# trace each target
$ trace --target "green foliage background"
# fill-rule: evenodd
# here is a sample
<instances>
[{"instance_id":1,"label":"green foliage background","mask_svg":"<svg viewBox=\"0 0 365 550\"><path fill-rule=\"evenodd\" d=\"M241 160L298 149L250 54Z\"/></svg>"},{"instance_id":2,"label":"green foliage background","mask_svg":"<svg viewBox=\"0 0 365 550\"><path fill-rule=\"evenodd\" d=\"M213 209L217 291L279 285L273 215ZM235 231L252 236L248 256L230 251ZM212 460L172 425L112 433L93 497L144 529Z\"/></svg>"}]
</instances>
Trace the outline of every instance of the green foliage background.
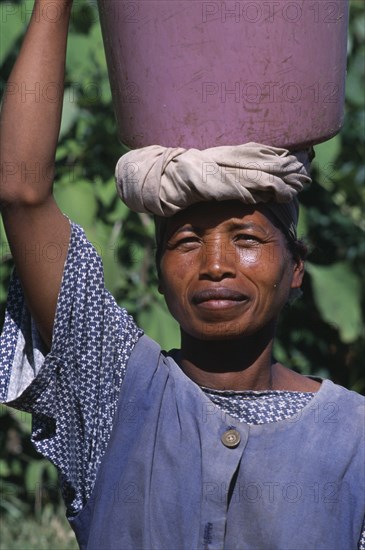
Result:
<instances>
[{"instance_id":1,"label":"green foliage background","mask_svg":"<svg viewBox=\"0 0 365 550\"><path fill-rule=\"evenodd\" d=\"M364 211L365 197L363 153L365 140L364 63L365 5L362 0L351 0L345 125L340 134L331 140L316 147L313 186L302 195L300 232L311 246L303 288L304 296L283 312L275 350L277 359L302 373L327 377L351 389L365 394L365 375L363 360L365 353L364 331L365 229ZM100 30L94 1L80 0L74 4L69 41L63 119L57 158L56 197L62 209L74 220L82 225L103 258L107 286L120 304L128 308L140 325L165 348L179 346L179 332L156 289L153 228L149 217L130 212L116 197L113 174L115 164L123 149L118 142ZM33 450L29 443L30 417L1 407L0 496L1 530L0 549L77 548L74 538L63 520L55 470ZM32 5L30 0L0 2L2 29L0 52L1 84L2 90L19 49ZM0 305L2 322L12 263L3 228L0 223L1 254L0 259Z\"/></svg>"}]
</instances>

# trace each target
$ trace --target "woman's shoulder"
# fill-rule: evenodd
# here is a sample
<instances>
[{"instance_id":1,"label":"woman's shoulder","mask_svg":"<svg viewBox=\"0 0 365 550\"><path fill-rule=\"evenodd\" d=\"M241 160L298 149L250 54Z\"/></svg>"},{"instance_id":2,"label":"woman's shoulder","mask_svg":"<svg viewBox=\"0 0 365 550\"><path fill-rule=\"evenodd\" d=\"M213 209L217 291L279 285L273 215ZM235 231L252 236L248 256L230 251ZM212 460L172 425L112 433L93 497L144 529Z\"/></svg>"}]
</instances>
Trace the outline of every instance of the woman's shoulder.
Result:
<instances>
[{"instance_id":1,"label":"woman's shoulder","mask_svg":"<svg viewBox=\"0 0 365 550\"><path fill-rule=\"evenodd\" d=\"M309 392L313 393L318 392L321 387L321 380L317 378L305 376L285 367L280 363L275 363L273 366L273 382L274 388L272 389L278 390L298 392Z\"/></svg>"},{"instance_id":2,"label":"woman's shoulder","mask_svg":"<svg viewBox=\"0 0 365 550\"><path fill-rule=\"evenodd\" d=\"M321 397L330 398L343 401L361 406L365 406L365 397L355 391L346 388L328 379L323 379L312 376L305 376L285 367L277 362L274 367L274 389L289 391L319 393L320 391Z\"/></svg>"}]
</instances>

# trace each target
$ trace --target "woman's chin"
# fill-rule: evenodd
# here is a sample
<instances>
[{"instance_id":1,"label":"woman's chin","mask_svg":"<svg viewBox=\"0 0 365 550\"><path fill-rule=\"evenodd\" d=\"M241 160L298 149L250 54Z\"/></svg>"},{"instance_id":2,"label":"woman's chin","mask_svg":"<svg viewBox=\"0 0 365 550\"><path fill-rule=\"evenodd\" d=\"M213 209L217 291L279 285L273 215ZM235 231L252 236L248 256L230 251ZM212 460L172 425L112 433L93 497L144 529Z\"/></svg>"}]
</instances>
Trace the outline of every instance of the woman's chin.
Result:
<instances>
[{"instance_id":1,"label":"woman's chin","mask_svg":"<svg viewBox=\"0 0 365 550\"><path fill-rule=\"evenodd\" d=\"M236 340L244 336L246 331L236 323L222 323L216 322L214 323L202 323L201 328L196 328L188 327L183 329L186 334L196 339L206 341L221 341Z\"/></svg>"}]
</instances>

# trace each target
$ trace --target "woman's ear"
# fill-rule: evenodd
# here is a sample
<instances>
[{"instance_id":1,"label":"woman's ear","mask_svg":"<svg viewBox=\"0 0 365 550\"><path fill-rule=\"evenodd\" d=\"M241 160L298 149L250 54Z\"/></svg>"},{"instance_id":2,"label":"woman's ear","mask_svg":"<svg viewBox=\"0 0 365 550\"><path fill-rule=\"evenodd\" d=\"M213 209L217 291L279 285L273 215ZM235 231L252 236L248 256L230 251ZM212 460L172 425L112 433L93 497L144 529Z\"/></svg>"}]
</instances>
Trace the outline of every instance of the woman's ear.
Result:
<instances>
[{"instance_id":1,"label":"woman's ear","mask_svg":"<svg viewBox=\"0 0 365 550\"><path fill-rule=\"evenodd\" d=\"M302 284L304 275L305 269L304 261L300 259L295 261L293 269L293 275L291 284L291 288L293 289L300 288Z\"/></svg>"}]
</instances>

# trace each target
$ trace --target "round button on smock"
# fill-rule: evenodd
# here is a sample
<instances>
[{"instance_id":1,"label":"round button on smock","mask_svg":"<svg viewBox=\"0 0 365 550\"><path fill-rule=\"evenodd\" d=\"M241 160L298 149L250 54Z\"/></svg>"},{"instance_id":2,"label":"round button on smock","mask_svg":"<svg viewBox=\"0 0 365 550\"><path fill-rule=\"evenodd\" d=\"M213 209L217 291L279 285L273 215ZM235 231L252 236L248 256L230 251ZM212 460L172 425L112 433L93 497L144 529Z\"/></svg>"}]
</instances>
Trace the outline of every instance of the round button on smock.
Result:
<instances>
[{"instance_id":1,"label":"round button on smock","mask_svg":"<svg viewBox=\"0 0 365 550\"><path fill-rule=\"evenodd\" d=\"M234 429L230 429L223 433L221 437L222 444L226 446L226 447L233 448L238 446L240 442L240 435L238 431Z\"/></svg>"}]
</instances>

